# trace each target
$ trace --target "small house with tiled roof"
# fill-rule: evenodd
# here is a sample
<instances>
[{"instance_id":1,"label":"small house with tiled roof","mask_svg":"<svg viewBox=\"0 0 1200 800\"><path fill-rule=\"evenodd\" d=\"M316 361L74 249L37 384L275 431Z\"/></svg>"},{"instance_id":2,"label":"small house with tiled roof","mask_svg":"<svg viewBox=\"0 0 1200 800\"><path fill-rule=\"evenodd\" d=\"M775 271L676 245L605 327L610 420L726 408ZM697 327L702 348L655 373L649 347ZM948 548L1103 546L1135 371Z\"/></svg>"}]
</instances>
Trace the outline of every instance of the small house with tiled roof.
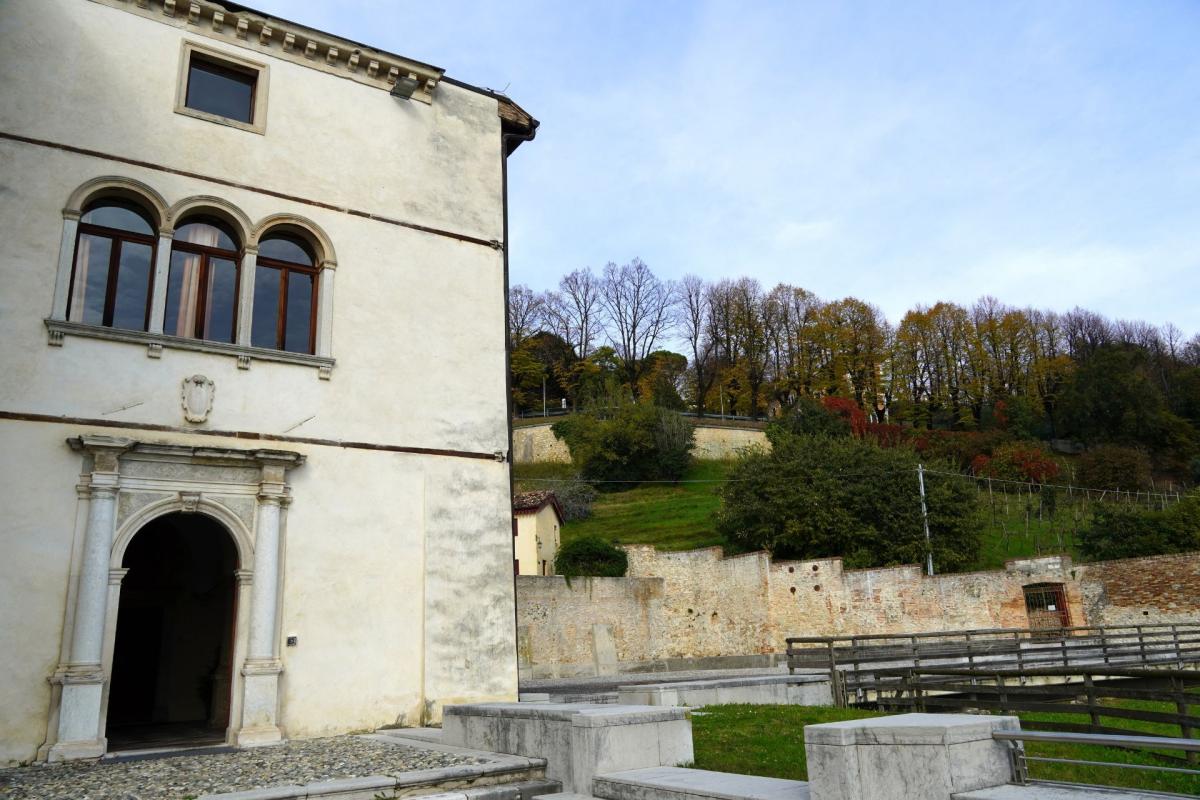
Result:
<instances>
[{"instance_id":1,"label":"small house with tiled roof","mask_svg":"<svg viewBox=\"0 0 1200 800\"><path fill-rule=\"evenodd\" d=\"M554 562L560 542L560 531L563 520L562 508L553 491L541 490L518 494L513 501L514 553L514 572L519 575L555 575Z\"/></svg>"}]
</instances>

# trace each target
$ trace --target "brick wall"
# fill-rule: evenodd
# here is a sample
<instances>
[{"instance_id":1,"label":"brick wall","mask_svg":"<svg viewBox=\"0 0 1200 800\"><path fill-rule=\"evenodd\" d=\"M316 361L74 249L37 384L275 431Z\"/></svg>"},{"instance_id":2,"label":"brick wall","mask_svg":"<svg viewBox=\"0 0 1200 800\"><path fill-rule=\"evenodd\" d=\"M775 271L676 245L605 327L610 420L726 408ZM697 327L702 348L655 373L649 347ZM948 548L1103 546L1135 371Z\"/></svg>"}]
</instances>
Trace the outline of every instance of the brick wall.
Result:
<instances>
[{"instance_id":1,"label":"brick wall","mask_svg":"<svg viewBox=\"0 0 1200 800\"><path fill-rule=\"evenodd\" d=\"M1091 563L1079 566L1080 582L1085 588L1089 618L1096 624L1127 624L1200 621L1200 560L1195 553Z\"/></svg>"},{"instance_id":2,"label":"brick wall","mask_svg":"<svg viewBox=\"0 0 1200 800\"><path fill-rule=\"evenodd\" d=\"M526 674L587 674L596 667L596 626L608 626L620 662L635 664L671 658L690 658L782 652L787 636L910 632L978 628L1028 628L1023 586L1036 583L1063 583L1072 625L1200 621L1200 553L1077 565L1064 555L1009 561L1004 570L928 576L916 565L880 569L844 570L841 559L772 562L763 552L726 558L719 547L667 554L648 546L630 546L628 578L575 579L569 587L562 578L521 577L517 583L518 633L521 665Z\"/></svg>"}]
</instances>

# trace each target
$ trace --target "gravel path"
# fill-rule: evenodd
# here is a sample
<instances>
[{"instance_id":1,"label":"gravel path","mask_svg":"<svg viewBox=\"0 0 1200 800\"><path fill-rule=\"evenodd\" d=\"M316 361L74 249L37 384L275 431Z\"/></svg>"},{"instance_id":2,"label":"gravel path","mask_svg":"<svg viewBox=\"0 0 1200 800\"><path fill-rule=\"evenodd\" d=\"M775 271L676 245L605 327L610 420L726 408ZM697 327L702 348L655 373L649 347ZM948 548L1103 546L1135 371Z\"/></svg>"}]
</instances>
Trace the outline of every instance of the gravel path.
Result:
<instances>
[{"instance_id":1,"label":"gravel path","mask_svg":"<svg viewBox=\"0 0 1200 800\"><path fill-rule=\"evenodd\" d=\"M292 741L279 746L254 748L231 753L182 756L125 762L78 762L0 770L0 798L16 800L180 800L209 793L220 793L283 785L299 785L327 779L386 775L481 762L473 758L352 736Z\"/></svg>"}]
</instances>

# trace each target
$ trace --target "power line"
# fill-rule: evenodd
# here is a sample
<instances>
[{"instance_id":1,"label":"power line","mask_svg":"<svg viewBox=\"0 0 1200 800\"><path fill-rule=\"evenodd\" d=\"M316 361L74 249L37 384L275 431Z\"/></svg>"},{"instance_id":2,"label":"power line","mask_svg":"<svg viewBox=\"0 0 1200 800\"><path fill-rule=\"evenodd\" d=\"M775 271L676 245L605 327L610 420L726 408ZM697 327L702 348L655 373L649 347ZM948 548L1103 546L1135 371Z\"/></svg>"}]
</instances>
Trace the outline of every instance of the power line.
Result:
<instances>
[{"instance_id":1,"label":"power line","mask_svg":"<svg viewBox=\"0 0 1200 800\"><path fill-rule=\"evenodd\" d=\"M930 469L925 467L924 474L969 480L978 484L985 483L1005 484L1040 490L1047 488L1061 489L1071 492L1098 493L1102 497L1106 495L1136 499L1143 496L1148 500L1177 501L1182 496L1180 492L1160 492L1091 487L1068 484L1051 484L981 476ZM590 480L577 477L559 478L514 477L516 481L526 483L571 483L636 485L657 484L668 485L691 484L717 484L749 482L795 481L795 477L778 475L775 479L747 478L682 479L678 480L655 479L651 480L615 479ZM841 472L820 476L824 478L845 478L868 477L879 473L873 472L847 473ZM903 471L915 471L918 467L904 467Z\"/></svg>"}]
</instances>

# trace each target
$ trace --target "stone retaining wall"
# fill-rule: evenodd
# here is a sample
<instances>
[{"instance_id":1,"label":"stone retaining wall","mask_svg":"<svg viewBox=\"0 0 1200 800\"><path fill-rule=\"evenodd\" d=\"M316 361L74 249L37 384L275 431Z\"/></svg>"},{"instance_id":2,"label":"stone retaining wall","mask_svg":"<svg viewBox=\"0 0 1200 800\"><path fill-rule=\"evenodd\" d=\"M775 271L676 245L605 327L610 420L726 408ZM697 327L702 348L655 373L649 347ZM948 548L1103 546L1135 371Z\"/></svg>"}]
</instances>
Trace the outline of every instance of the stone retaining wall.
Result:
<instances>
[{"instance_id":1,"label":"stone retaining wall","mask_svg":"<svg viewBox=\"0 0 1200 800\"><path fill-rule=\"evenodd\" d=\"M649 546L629 546L629 577L566 580L531 576L517 578L519 656L526 677L608 674L671 659L759 654L783 652L787 636L885 633L1029 626L1022 587L1036 583L1062 583L1072 625L1196 622L1200 619L1200 553L1075 565L1066 555L1008 561L1004 570L928 576L917 565L865 570L844 570L841 559L772 562L764 552L725 558L720 547L684 552L660 552Z\"/></svg>"},{"instance_id":2,"label":"stone retaining wall","mask_svg":"<svg viewBox=\"0 0 1200 800\"><path fill-rule=\"evenodd\" d=\"M769 446L764 432L756 429L698 425L695 429L696 446L693 455L699 459L727 459L735 457L741 450L753 446ZM569 450L565 443L556 438L551 430L552 423L517 427L513 429L513 461L518 464L547 462L566 463L571 461Z\"/></svg>"}]
</instances>

